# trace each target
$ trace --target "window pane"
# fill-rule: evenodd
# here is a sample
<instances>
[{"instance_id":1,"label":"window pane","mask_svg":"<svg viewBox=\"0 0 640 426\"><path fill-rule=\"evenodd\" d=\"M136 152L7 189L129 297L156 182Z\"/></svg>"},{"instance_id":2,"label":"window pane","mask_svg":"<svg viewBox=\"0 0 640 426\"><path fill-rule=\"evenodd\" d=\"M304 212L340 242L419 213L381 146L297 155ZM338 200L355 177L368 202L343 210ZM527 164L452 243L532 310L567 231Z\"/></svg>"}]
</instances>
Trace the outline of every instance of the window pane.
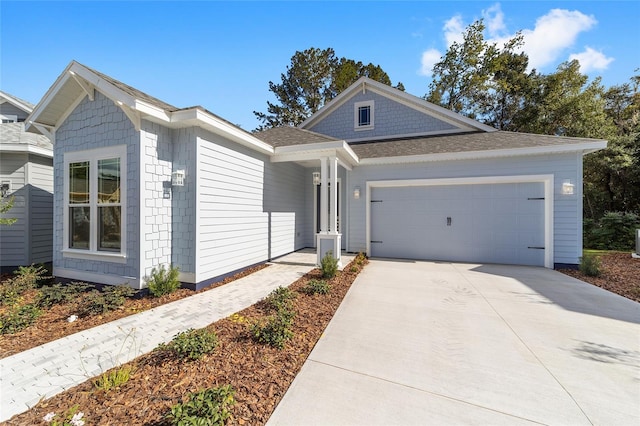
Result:
<instances>
[{"instance_id":1,"label":"window pane","mask_svg":"<svg viewBox=\"0 0 640 426\"><path fill-rule=\"evenodd\" d=\"M119 157L114 159L98 160L98 203L120 203L120 161Z\"/></svg>"},{"instance_id":2,"label":"window pane","mask_svg":"<svg viewBox=\"0 0 640 426\"><path fill-rule=\"evenodd\" d=\"M99 231L98 250L105 251L120 251L121 245L121 206L110 206L108 207L100 207L98 211L99 213Z\"/></svg>"},{"instance_id":3,"label":"window pane","mask_svg":"<svg viewBox=\"0 0 640 426\"><path fill-rule=\"evenodd\" d=\"M69 167L70 172L69 181L69 203L74 204L82 204L89 203L89 161L84 161L86 162L71 163Z\"/></svg>"},{"instance_id":4,"label":"window pane","mask_svg":"<svg viewBox=\"0 0 640 426\"><path fill-rule=\"evenodd\" d=\"M89 249L90 231L90 207L70 207L70 225L69 248L82 249Z\"/></svg>"},{"instance_id":5,"label":"window pane","mask_svg":"<svg viewBox=\"0 0 640 426\"><path fill-rule=\"evenodd\" d=\"M364 107L360 107L358 108L359 118L359 126L363 126L370 125L370 109L369 105Z\"/></svg>"}]
</instances>

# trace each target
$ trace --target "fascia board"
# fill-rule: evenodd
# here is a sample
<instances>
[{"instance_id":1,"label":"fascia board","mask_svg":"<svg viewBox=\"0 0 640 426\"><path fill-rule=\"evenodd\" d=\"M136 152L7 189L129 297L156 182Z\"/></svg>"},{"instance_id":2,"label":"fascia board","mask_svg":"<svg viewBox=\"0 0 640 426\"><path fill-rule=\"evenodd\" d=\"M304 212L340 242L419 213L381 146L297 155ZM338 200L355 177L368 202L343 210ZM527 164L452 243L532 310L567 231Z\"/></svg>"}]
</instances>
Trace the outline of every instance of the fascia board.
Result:
<instances>
[{"instance_id":1,"label":"fascia board","mask_svg":"<svg viewBox=\"0 0 640 426\"><path fill-rule=\"evenodd\" d=\"M349 98L351 97L352 93L356 92L368 79L365 77L361 77L355 82L350 86L338 95L328 103L324 105L321 109L301 123L299 127L304 129L312 125L312 124L331 112Z\"/></svg>"},{"instance_id":2,"label":"fascia board","mask_svg":"<svg viewBox=\"0 0 640 426\"><path fill-rule=\"evenodd\" d=\"M32 112L33 108L30 107L26 105L9 95L8 94L0 93L0 104L7 102L18 108L22 110L28 114Z\"/></svg>"},{"instance_id":3,"label":"fascia board","mask_svg":"<svg viewBox=\"0 0 640 426\"><path fill-rule=\"evenodd\" d=\"M75 73L75 74L94 86L96 89L116 103L121 103L133 109L136 107L136 99L130 95L119 89L109 82L104 80L78 63L74 63L69 70Z\"/></svg>"},{"instance_id":4,"label":"fascia board","mask_svg":"<svg viewBox=\"0 0 640 426\"><path fill-rule=\"evenodd\" d=\"M454 153L429 154L423 155L371 158L360 159L360 165L399 164L422 162L447 161L490 158L533 155L552 154L556 154L572 152L582 152L606 148L607 141L599 141L559 146L549 146L526 148L518 148L498 150L476 151L470 151Z\"/></svg>"},{"instance_id":5,"label":"fascia board","mask_svg":"<svg viewBox=\"0 0 640 426\"><path fill-rule=\"evenodd\" d=\"M36 146L25 144L2 144L0 147L0 152L25 152L38 155L49 158L53 158L53 152L44 148Z\"/></svg>"},{"instance_id":6,"label":"fascia board","mask_svg":"<svg viewBox=\"0 0 640 426\"><path fill-rule=\"evenodd\" d=\"M40 115L43 111L52 101L56 95L61 89L69 78L71 78L68 72L75 63L73 60L58 77L39 102L34 108L30 115L26 119L25 131L29 131L33 133L41 134L41 132L31 125L31 122L38 122Z\"/></svg>"},{"instance_id":7,"label":"fascia board","mask_svg":"<svg viewBox=\"0 0 640 426\"><path fill-rule=\"evenodd\" d=\"M275 148L275 154L272 158L272 162L301 161L312 160L316 160L321 157L332 156L337 156L344 166L350 168L360 163L358 157L348 144L344 141L332 141L328 142L323 142L312 144L287 146Z\"/></svg>"},{"instance_id":8,"label":"fascia board","mask_svg":"<svg viewBox=\"0 0 640 426\"><path fill-rule=\"evenodd\" d=\"M134 109L147 116L155 118L163 122L167 122L167 123L171 121L171 117L169 113L163 109L158 107L136 99L134 102Z\"/></svg>"}]
</instances>

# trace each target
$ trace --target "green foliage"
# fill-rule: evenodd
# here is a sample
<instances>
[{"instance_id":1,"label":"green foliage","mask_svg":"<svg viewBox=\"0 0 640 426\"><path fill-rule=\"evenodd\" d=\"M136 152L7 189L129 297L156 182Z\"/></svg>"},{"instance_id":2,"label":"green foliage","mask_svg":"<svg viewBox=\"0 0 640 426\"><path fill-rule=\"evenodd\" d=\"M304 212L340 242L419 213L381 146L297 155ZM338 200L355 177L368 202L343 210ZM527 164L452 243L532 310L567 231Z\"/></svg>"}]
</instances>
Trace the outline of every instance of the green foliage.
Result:
<instances>
[{"instance_id":1,"label":"green foliage","mask_svg":"<svg viewBox=\"0 0 640 426\"><path fill-rule=\"evenodd\" d=\"M160 267L152 269L150 276L145 278L145 280L150 292L153 296L158 297L175 292L180 286L180 282L178 278L180 269L171 265L168 270L162 264Z\"/></svg>"},{"instance_id":2,"label":"green foliage","mask_svg":"<svg viewBox=\"0 0 640 426\"><path fill-rule=\"evenodd\" d=\"M0 284L0 303L7 305L12 305L18 303L22 295L27 291L36 287L40 280L47 279L45 267L32 265L27 267L19 267L19 269L14 272L14 276L6 280Z\"/></svg>"},{"instance_id":3,"label":"green foliage","mask_svg":"<svg viewBox=\"0 0 640 426\"><path fill-rule=\"evenodd\" d=\"M194 360L200 359L206 354L212 353L217 346L218 342L216 333L205 328L196 330L189 329L174 336L173 340L168 344L161 344L159 347L160 350L167 350L172 352L180 358Z\"/></svg>"},{"instance_id":4,"label":"green foliage","mask_svg":"<svg viewBox=\"0 0 640 426\"><path fill-rule=\"evenodd\" d=\"M129 381L134 370L133 366L129 364L114 368L104 373L92 382L96 388L105 392L108 392L114 389L118 389Z\"/></svg>"},{"instance_id":5,"label":"green foliage","mask_svg":"<svg viewBox=\"0 0 640 426\"><path fill-rule=\"evenodd\" d=\"M338 270L338 261L333 255L333 251L329 250L321 260L321 268L322 274L324 278L333 278L336 274Z\"/></svg>"},{"instance_id":6,"label":"green foliage","mask_svg":"<svg viewBox=\"0 0 640 426\"><path fill-rule=\"evenodd\" d=\"M187 402L183 403L179 403L173 406L167 416L172 425L177 426L223 426L231 416L231 408L235 404L234 395L234 391L230 385L220 386L189 394Z\"/></svg>"},{"instance_id":7,"label":"green foliage","mask_svg":"<svg viewBox=\"0 0 640 426\"><path fill-rule=\"evenodd\" d=\"M311 279L303 289L303 292L310 295L321 294L325 295L329 293L330 289L330 285L327 281L323 280Z\"/></svg>"},{"instance_id":8,"label":"green foliage","mask_svg":"<svg viewBox=\"0 0 640 426\"><path fill-rule=\"evenodd\" d=\"M40 290L37 299L37 305L41 307L46 308L59 304L71 302L77 299L77 297L88 289L90 285L80 282L71 282L73 283L65 284L58 283L48 286L43 286Z\"/></svg>"},{"instance_id":9,"label":"green foliage","mask_svg":"<svg viewBox=\"0 0 640 426\"><path fill-rule=\"evenodd\" d=\"M13 334L22 330L28 327L35 322L42 312L35 304L27 304L23 305L17 305L12 307L8 311L0 316L0 334Z\"/></svg>"},{"instance_id":10,"label":"green foliage","mask_svg":"<svg viewBox=\"0 0 640 426\"><path fill-rule=\"evenodd\" d=\"M584 222L584 245L590 248L606 250L632 250L635 246L635 230L640 228L640 216L634 213L612 212L608 212L603 217L598 220L586 219Z\"/></svg>"},{"instance_id":11,"label":"green foliage","mask_svg":"<svg viewBox=\"0 0 640 426\"><path fill-rule=\"evenodd\" d=\"M579 269L581 272L587 276L593 277L597 277L601 275L600 264L600 260L598 256L589 254L585 254L580 258L580 262Z\"/></svg>"},{"instance_id":12,"label":"green foliage","mask_svg":"<svg viewBox=\"0 0 640 426\"><path fill-rule=\"evenodd\" d=\"M282 349L286 341L293 337L293 333L291 328L295 314L293 310L281 309L276 314L269 316L265 319L254 322L250 328L251 334L258 342Z\"/></svg>"},{"instance_id":13,"label":"green foliage","mask_svg":"<svg viewBox=\"0 0 640 426\"><path fill-rule=\"evenodd\" d=\"M284 309L292 309L292 302L296 296L295 292L294 292L287 287L280 286L274 290L265 298L265 302L268 307L275 311L278 311Z\"/></svg>"},{"instance_id":14,"label":"green foliage","mask_svg":"<svg viewBox=\"0 0 640 426\"><path fill-rule=\"evenodd\" d=\"M13 208L14 202L14 197L10 197L10 198L5 201L6 200L0 200L0 214L2 214L6 213ZM10 225L14 224L17 220L16 218L0 218L0 225Z\"/></svg>"},{"instance_id":15,"label":"green foliage","mask_svg":"<svg viewBox=\"0 0 640 426\"><path fill-rule=\"evenodd\" d=\"M267 113L254 111L255 116L263 123L257 130L282 126L296 126L300 124L360 77L365 76L386 84L391 84L389 77L380 67L370 63L366 65L360 62L345 58L338 59L333 48L321 49L312 47L303 51L296 51L286 69L286 73L281 74L281 84L269 81L269 89L274 95L278 103L267 102ZM403 89L400 82L397 87Z\"/></svg>"},{"instance_id":16,"label":"green foliage","mask_svg":"<svg viewBox=\"0 0 640 426\"><path fill-rule=\"evenodd\" d=\"M87 316L90 315L100 315L114 310L123 305L128 297L132 297L136 291L126 285L119 285L117 286L107 286L102 291L96 290L89 292L83 301L80 311L81 315Z\"/></svg>"},{"instance_id":17,"label":"green foliage","mask_svg":"<svg viewBox=\"0 0 640 426\"><path fill-rule=\"evenodd\" d=\"M34 288L38 285L40 281L45 280L50 278L46 269L43 265L33 265L28 266L21 266L13 272L21 282L24 287L29 288Z\"/></svg>"}]
</instances>

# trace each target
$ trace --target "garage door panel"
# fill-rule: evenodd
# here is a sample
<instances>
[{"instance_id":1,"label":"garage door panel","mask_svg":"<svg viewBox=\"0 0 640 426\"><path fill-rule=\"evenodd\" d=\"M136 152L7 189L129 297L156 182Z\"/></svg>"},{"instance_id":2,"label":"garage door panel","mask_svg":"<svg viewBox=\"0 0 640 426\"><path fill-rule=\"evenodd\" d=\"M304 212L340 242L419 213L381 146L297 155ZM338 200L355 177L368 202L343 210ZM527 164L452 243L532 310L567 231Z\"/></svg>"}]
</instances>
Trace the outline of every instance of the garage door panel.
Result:
<instances>
[{"instance_id":1,"label":"garage door panel","mask_svg":"<svg viewBox=\"0 0 640 426\"><path fill-rule=\"evenodd\" d=\"M372 188L371 199L382 201L371 204L370 226L371 236L371 252L372 256L403 258L515 264L544 265L544 250L532 249L527 247L542 247L544 242L544 200L530 200L530 198L542 198L544 191L543 183L525 183L520 184L452 185L412 187ZM447 218L451 218L450 225L447 224Z\"/></svg>"}]
</instances>

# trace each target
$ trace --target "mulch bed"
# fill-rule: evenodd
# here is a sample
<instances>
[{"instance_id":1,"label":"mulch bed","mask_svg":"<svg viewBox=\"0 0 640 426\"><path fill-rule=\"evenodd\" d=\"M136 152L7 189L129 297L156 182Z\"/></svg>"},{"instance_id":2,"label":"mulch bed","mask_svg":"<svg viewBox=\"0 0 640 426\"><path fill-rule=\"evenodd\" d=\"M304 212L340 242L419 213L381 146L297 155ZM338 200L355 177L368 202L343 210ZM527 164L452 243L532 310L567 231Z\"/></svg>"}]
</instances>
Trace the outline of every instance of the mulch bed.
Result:
<instances>
[{"instance_id":1,"label":"mulch bed","mask_svg":"<svg viewBox=\"0 0 640 426\"><path fill-rule=\"evenodd\" d=\"M38 404L32 409L9 420L6 425L24 425L43 424L42 418L50 411L60 414L76 404L84 412L89 424L110 425L134 424L139 425L166 425L165 415L174 404L185 400L188 393L212 387L230 384L235 391L236 404L232 410L231 424L261 425L265 423L299 371L366 261L359 263L355 260L330 281L332 291L327 295L309 295L299 292L294 302L296 314L293 328L294 336L281 350L254 342L248 331L248 325L251 321L265 316L263 304L259 303L208 326L218 334L219 344L215 352L197 361L181 361L163 351L157 351L141 356L130 363L136 368L130 381L119 389L106 393L95 389L92 383L88 381ZM315 269L291 285L290 290L299 291L311 279L320 279L320 271Z\"/></svg>"},{"instance_id":2,"label":"mulch bed","mask_svg":"<svg viewBox=\"0 0 640 426\"><path fill-rule=\"evenodd\" d=\"M640 259L636 259L632 258L630 253L608 253L600 255L601 267L602 276L596 277L589 277L576 270L559 270L561 272L597 286L640 303Z\"/></svg>"},{"instance_id":3,"label":"mulch bed","mask_svg":"<svg viewBox=\"0 0 640 426\"><path fill-rule=\"evenodd\" d=\"M48 342L112 321L196 294L196 292L186 289L180 289L173 293L156 298L149 296L128 299L123 306L114 311L101 315L83 317L72 323L67 322L67 318L71 315L76 314L76 305L72 303L56 305L44 311L34 324L26 329L14 334L0 335L0 359L41 345ZM198 292L207 291L249 275L268 266L267 264L261 264L242 271ZM36 298L37 290L30 290L23 295L24 301L30 301Z\"/></svg>"}]
</instances>

